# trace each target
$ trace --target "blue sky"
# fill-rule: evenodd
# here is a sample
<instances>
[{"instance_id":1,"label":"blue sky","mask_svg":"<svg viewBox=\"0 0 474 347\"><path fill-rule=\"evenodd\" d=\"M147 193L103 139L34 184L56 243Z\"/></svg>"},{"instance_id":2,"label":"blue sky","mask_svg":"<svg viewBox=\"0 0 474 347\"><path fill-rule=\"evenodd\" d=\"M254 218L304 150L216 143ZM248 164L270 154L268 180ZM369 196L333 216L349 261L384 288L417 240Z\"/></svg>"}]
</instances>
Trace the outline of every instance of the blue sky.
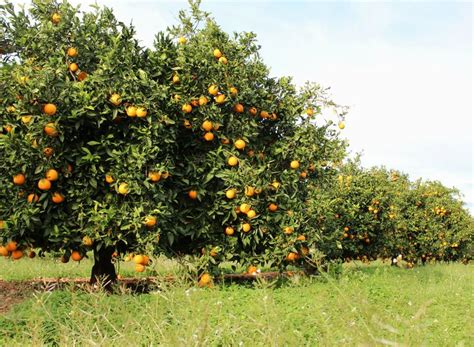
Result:
<instances>
[{"instance_id":1,"label":"blue sky","mask_svg":"<svg viewBox=\"0 0 474 347\"><path fill-rule=\"evenodd\" d=\"M337 102L351 107L343 135L349 139L351 152L363 152L363 165L383 165L405 171L413 178L421 177L440 180L446 185L460 188L470 208L474 211L472 68L472 27L473 5L469 2L428 1L382 2L375 1L357 2L325 1L225 1L203 0L202 7L213 14L219 24L227 31L254 31L262 47L262 55L274 76L291 75L298 85L309 79L331 87L333 98ZM113 7L118 18L126 23L133 21L143 45L150 45L156 32L177 23L177 10L187 7L185 1L165 1L97 0L97 3ZM72 3L83 3L82 8L95 1L73 0Z\"/></svg>"}]
</instances>

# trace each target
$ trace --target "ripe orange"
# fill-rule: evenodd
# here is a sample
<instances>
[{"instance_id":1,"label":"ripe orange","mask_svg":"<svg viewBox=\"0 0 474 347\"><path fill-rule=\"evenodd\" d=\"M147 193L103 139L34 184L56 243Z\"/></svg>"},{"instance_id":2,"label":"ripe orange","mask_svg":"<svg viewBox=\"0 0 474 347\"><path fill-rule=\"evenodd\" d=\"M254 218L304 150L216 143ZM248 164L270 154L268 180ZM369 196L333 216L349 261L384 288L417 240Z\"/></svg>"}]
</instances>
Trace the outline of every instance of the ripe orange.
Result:
<instances>
[{"instance_id":1,"label":"ripe orange","mask_svg":"<svg viewBox=\"0 0 474 347\"><path fill-rule=\"evenodd\" d=\"M119 187L118 188L118 193L122 195L127 195L129 192L128 184L124 182L125 183L120 183Z\"/></svg>"},{"instance_id":2,"label":"ripe orange","mask_svg":"<svg viewBox=\"0 0 474 347\"><path fill-rule=\"evenodd\" d=\"M298 241L305 241L306 239L305 235L300 235L295 239Z\"/></svg>"},{"instance_id":3,"label":"ripe orange","mask_svg":"<svg viewBox=\"0 0 474 347\"><path fill-rule=\"evenodd\" d=\"M52 17L51 18L52 23L55 24L59 24L59 23L61 19L61 18L60 14L56 13L53 13Z\"/></svg>"},{"instance_id":4,"label":"ripe orange","mask_svg":"<svg viewBox=\"0 0 474 347\"><path fill-rule=\"evenodd\" d=\"M276 212L278 209L278 205L274 203L270 203L268 207L268 210L271 212Z\"/></svg>"},{"instance_id":5,"label":"ripe orange","mask_svg":"<svg viewBox=\"0 0 474 347\"><path fill-rule=\"evenodd\" d=\"M160 181L161 177L161 173L156 171L151 171L148 173L148 177L152 182L156 182Z\"/></svg>"},{"instance_id":6,"label":"ripe orange","mask_svg":"<svg viewBox=\"0 0 474 347\"><path fill-rule=\"evenodd\" d=\"M288 226L284 228L284 233L288 235L292 234L294 232L294 228L289 226Z\"/></svg>"},{"instance_id":7,"label":"ripe orange","mask_svg":"<svg viewBox=\"0 0 474 347\"><path fill-rule=\"evenodd\" d=\"M198 285L201 287L210 286L212 279L212 277L207 273L203 273L205 274L202 274L199 280Z\"/></svg>"},{"instance_id":8,"label":"ripe orange","mask_svg":"<svg viewBox=\"0 0 474 347\"><path fill-rule=\"evenodd\" d=\"M297 169L301 166L300 165L299 161L295 160L293 160L292 162L291 160L290 167L293 169Z\"/></svg>"},{"instance_id":9,"label":"ripe orange","mask_svg":"<svg viewBox=\"0 0 474 347\"><path fill-rule=\"evenodd\" d=\"M345 123L342 121L341 120L338 124L339 129L341 129L341 130L345 128Z\"/></svg>"},{"instance_id":10,"label":"ripe orange","mask_svg":"<svg viewBox=\"0 0 474 347\"><path fill-rule=\"evenodd\" d=\"M234 142L235 149L236 147L239 150L243 150L245 148L246 144L244 140L240 139L239 139Z\"/></svg>"},{"instance_id":11,"label":"ripe orange","mask_svg":"<svg viewBox=\"0 0 474 347\"><path fill-rule=\"evenodd\" d=\"M251 219L256 217L256 213L254 209L253 211L252 209L247 212L247 216L250 220Z\"/></svg>"},{"instance_id":12,"label":"ripe orange","mask_svg":"<svg viewBox=\"0 0 474 347\"><path fill-rule=\"evenodd\" d=\"M255 194L255 190L254 187L248 186L245 189L245 195L249 197L251 197Z\"/></svg>"},{"instance_id":13,"label":"ripe orange","mask_svg":"<svg viewBox=\"0 0 474 347\"><path fill-rule=\"evenodd\" d=\"M58 192L54 192L56 193L53 193L52 198L51 198L53 202L57 204L61 203L65 200L64 195Z\"/></svg>"},{"instance_id":14,"label":"ripe orange","mask_svg":"<svg viewBox=\"0 0 474 347\"><path fill-rule=\"evenodd\" d=\"M208 98L204 96L201 96L198 101L199 106L203 106L207 104L208 102Z\"/></svg>"},{"instance_id":15,"label":"ripe orange","mask_svg":"<svg viewBox=\"0 0 474 347\"><path fill-rule=\"evenodd\" d=\"M47 191L52 187L51 183L48 179L42 178L44 179L40 179L37 185L40 190Z\"/></svg>"},{"instance_id":16,"label":"ripe orange","mask_svg":"<svg viewBox=\"0 0 474 347\"><path fill-rule=\"evenodd\" d=\"M218 87L215 85L211 85L208 89L209 94L213 95L217 95L219 91Z\"/></svg>"},{"instance_id":17,"label":"ripe orange","mask_svg":"<svg viewBox=\"0 0 474 347\"><path fill-rule=\"evenodd\" d=\"M13 250L11 255L13 260L18 260L22 258L23 256L24 255L22 250L15 250L14 252Z\"/></svg>"},{"instance_id":18,"label":"ripe orange","mask_svg":"<svg viewBox=\"0 0 474 347\"><path fill-rule=\"evenodd\" d=\"M307 177L307 172L306 171L302 171L300 174L300 178L302 179L306 179Z\"/></svg>"},{"instance_id":19,"label":"ripe orange","mask_svg":"<svg viewBox=\"0 0 474 347\"><path fill-rule=\"evenodd\" d=\"M82 260L83 256L79 251L74 251L71 253L71 257L73 261L78 261Z\"/></svg>"},{"instance_id":20,"label":"ripe orange","mask_svg":"<svg viewBox=\"0 0 474 347\"><path fill-rule=\"evenodd\" d=\"M44 113L50 116L52 116L57 113L57 108L55 104L49 103L48 103L44 105L43 110Z\"/></svg>"},{"instance_id":21,"label":"ripe orange","mask_svg":"<svg viewBox=\"0 0 474 347\"><path fill-rule=\"evenodd\" d=\"M145 271L146 267L144 265L140 264L136 264L135 267L135 271L140 273Z\"/></svg>"},{"instance_id":22,"label":"ripe orange","mask_svg":"<svg viewBox=\"0 0 474 347\"><path fill-rule=\"evenodd\" d=\"M298 254L293 252L290 252L287 256L286 258L287 260L292 262L293 261L297 260L298 258Z\"/></svg>"},{"instance_id":23,"label":"ripe orange","mask_svg":"<svg viewBox=\"0 0 474 347\"><path fill-rule=\"evenodd\" d=\"M346 231L346 232L350 230L349 227L345 226L347 227L344 227L344 231Z\"/></svg>"},{"instance_id":24,"label":"ripe orange","mask_svg":"<svg viewBox=\"0 0 474 347\"><path fill-rule=\"evenodd\" d=\"M310 117L314 115L314 113L315 113L313 108L309 108L306 110L306 114Z\"/></svg>"},{"instance_id":25,"label":"ripe orange","mask_svg":"<svg viewBox=\"0 0 474 347\"><path fill-rule=\"evenodd\" d=\"M215 97L215 101L217 104L221 104L225 102L226 98L227 97L223 94L220 94Z\"/></svg>"},{"instance_id":26,"label":"ripe orange","mask_svg":"<svg viewBox=\"0 0 474 347\"><path fill-rule=\"evenodd\" d=\"M235 104L233 109L235 109L233 110L237 113L243 113L244 111L244 106L242 104L238 103L239 104Z\"/></svg>"},{"instance_id":27,"label":"ripe orange","mask_svg":"<svg viewBox=\"0 0 474 347\"><path fill-rule=\"evenodd\" d=\"M230 90L231 95L235 97L238 93L238 89L234 87L231 87Z\"/></svg>"},{"instance_id":28,"label":"ripe orange","mask_svg":"<svg viewBox=\"0 0 474 347\"><path fill-rule=\"evenodd\" d=\"M198 194L197 191L193 190L192 190L188 192L188 197L193 200L197 199Z\"/></svg>"},{"instance_id":29,"label":"ripe orange","mask_svg":"<svg viewBox=\"0 0 474 347\"><path fill-rule=\"evenodd\" d=\"M249 110L249 112L252 116L256 116L257 114L257 109L255 107L251 107Z\"/></svg>"},{"instance_id":30,"label":"ripe orange","mask_svg":"<svg viewBox=\"0 0 474 347\"><path fill-rule=\"evenodd\" d=\"M139 254L140 255L135 255L133 258L133 262L136 264L141 264L143 265L145 259L144 256Z\"/></svg>"},{"instance_id":31,"label":"ripe orange","mask_svg":"<svg viewBox=\"0 0 474 347\"><path fill-rule=\"evenodd\" d=\"M17 242L15 241L9 241L6 246L6 250L9 252L13 252L13 251L17 250Z\"/></svg>"},{"instance_id":32,"label":"ripe orange","mask_svg":"<svg viewBox=\"0 0 474 347\"><path fill-rule=\"evenodd\" d=\"M218 59L222 57L222 52L218 49L214 49L213 53L214 57Z\"/></svg>"},{"instance_id":33,"label":"ripe orange","mask_svg":"<svg viewBox=\"0 0 474 347\"><path fill-rule=\"evenodd\" d=\"M256 266L252 265L247 268L247 273L251 275L256 275L258 270Z\"/></svg>"},{"instance_id":34,"label":"ripe orange","mask_svg":"<svg viewBox=\"0 0 474 347\"><path fill-rule=\"evenodd\" d=\"M226 227L225 230L225 234L229 236L232 236L234 233L235 232L233 228L229 226L230 227Z\"/></svg>"},{"instance_id":35,"label":"ripe orange","mask_svg":"<svg viewBox=\"0 0 474 347\"><path fill-rule=\"evenodd\" d=\"M28 203L34 203L38 202L39 198L39 196L35 194L31 193L33 194L29 194L27 198Z\"/></svg>"},{"instance_id":36,"label":"ripe orange","mask_svg":"<svg viewBox=\"0 0 474 347\"><path fill-rule=\"evenodd\" d=\"M156 225L157 221L157 218L154 216L146 216L145 219L144 223L147 228L152 228Z\"/></svg>"},{"instance_id":37,"label":"ripe orange","mask_svg":"<svg viewBox=\"0 0 474 347\"><path fill-rule=\"evenodd\" d=\"M8 257L9 255L9 251L5 248L7 247L1 246L0 247L0 256Z\"/></svg>"},{"instance_id":38,"label":"ripe orange","mask_svg":"<svg viewBox=\"0 0 474 347\"><path fill-rule=\"evenodd\" d=\"M228 62L227 58L224 56L223 56L218 59L219 63L224 64L222 65L226 65Z\"/></svg>"},{"instance_id":39,"label":"ripe orange","mask_svg":"<svg viewBox=\"0 0 474 347\"><path fill-rule=\"evenodd\" d=\"M262 119L266 119L270 117L269 113L266 111L262 111L260 112L260 116Z\"/></svg>"},{"instance_id":40,"label":"ripe orange","mask_svg":"<svg viewBox=\"0 0 474 347\"><path fill-rule=\"evenodd\" d=\"M71 47L67 49L67 54L69 57L73 57L77 56L78 52L76 48L72 47Z\"/></svg>"},{"instance_id":41,"label":"ripe orange","mask_svg":"<svg viewBox=\"0 0 474 347\"><path fill-rule=\"evenodd\" d=\"M115 181L112 175L108 174L106 176L105 174L105 179L106 183L110 184L114 182Z\"/></svg>"},{"instance_id":42,"label":"ripe orange","mask_svg":"<svg viewBox=\"0 0 474 347\"><path fill-rule=\"evenodd\" d=\"M209 142L213 140L214 138L214 134L212 132L208 132L204 135L204 139Z\"/></svg>"},{"instance_id":43,"label":"ripe orange","mask_svg":"<svg viewBox=\"0 0 474 347\"><path fill-rule=\"evenodd\" d=\"M203 130L207 131L211 131L213 128L213 123L211 121L207 120L205 120L202 124L201 126Z\"/></svg>"},{"instance_id":44,"label":"ripe orange","mask_svg":"<svg viewBox=\"0 0 474 347\"><path fill-rule=\"evenodd\" d=\"M53 169L48 169L45 176L49 181L54 181L58 180L59 174L57 170Z\"/></svg>"},{"instance_id":45,"label":"ripe orange","mask_svg":"<svg viewBox=\"0 0 474 347\"><path fill-rule=\"evenodd\" d=\"M134 106L129 106L128 108L127 106L126 112L127 116L132 117L136 117L137 115L137 108Z\"/></svg>"},{"instance_id":46,"label":"ripe orange","mask_svg":"<svg viewBox=\"0 0 474 347\"><path fill-rule=\"evenodd\" d=\"M5 227L5 222L2 220L0 220L0 230L4 229Z\"/></svg>"},{"instance_id":47,"label":"ripe orange","mask_svg":"<svg viewBox=\"0 0 474 347\"><path fill-rule=\"evenodd\" d=\"M227 162L229 166L232 166L233 167L238 165L239 163L239 161L237 157L233 156L232 156L230 157L229 157Z\"/></svg>"},{"instance_id":48,"label":"ripe orange","mask_svg":"<svg viewBox=\"0 0 474 347\"><path fill-rule=\"evenodd\" d=\"M119 106L121 103L121 96L119 94L115 93L110 96L109 101L115 106Z\"/></svg>"},{"instance_id":49,"label":"ripe orange","mask_svg":"<svg viewBox=\"0 0 474 347\"><path fill-rule=\"evenodd\" d=\"M88 75L85 71L81 71L77 76L78 81L84 81L88 76Z\"/></svg>"},{"instance_id":50,"label":"ripe orange","mask_svg":"<svg viewBox=\"0 0 474 347\"><path fill-rule=\"evenodd\" d=\"M13 183L18 186L20 186L24 184L26 179L25 180L25 175L21 173L20 173L13 176Z\"/></svg>"},{"instance_id":51,"label":"ripe orange","mask_svg":"<svg viewBox=\"0 0 474 347\"><path fill-rule=\"evenodd\" d=\"M51 157L54 153L54 149L51 147L45 147L43 150L43 154L47 157Z\"/></svg>"},{"instance_id":52,"label":"ripe orange","mask_svg":"<svg viewBox=\"0 0 474 347\"><path fill-rule=\"evenodd\" d=\"M84 236L82 239L82 241L83 245L87 247L91 247L92 246L94 242L91 237L87 236Z\"/></svg>"},{"instance_id":53,"label":"ripe orange","mask_svg":"<svg viewBox=\"0 0 474 347\"><path fill-rule=\"evenodd\" d=\"M251 206L249 204L243 203L242 203L239 208L242 213L246 214L251 210Z\"/></svg>"},{"instance_id":54,"label":"ripe orange","mask_svg":"<svg viewBox=\"0 0 474 347\"><path fill-rule=\"evenodd\" d=\"M142 107L138 107L136 111L136 116L139 118L143 118L147 116L147 112L146 108Z\"/></svg>"},{"instance_id":55,"label":"ripe orange","mask_svg":"<svg viewBox=\"0 0 474 347\"><path fill-rule=\"evenodd\" d=\"M79 68L77 64L78 63L73 63L69 64L69 67L68 67L71 72L76 72Z\"/></svg>"},{"instance_id":56,"label":"ripe orange","mask_svg":"<svg viewBox=\"0 0 474 347\"><path fill-rule=\"evenodd\" d=\"M54 137L58 136L58 132L54 123L50 122L51 123L47 123L44 127L44 132L47 136Z\"/></svg>"},{"instance_id":57,"label":"ripe orange","mask_svg":"<svg viewBox=\"0 0 474 347\"><path fill-rule=\"evenodd\" d=\"M172 81L175 85L176 84L180 82L180 78L179 75L175 74L174 76L173 74Z\"/></svg>"},{"instance_id":58,"label":"ripe orange","mask_svg":"<svg viewBox=\"0 0 474 347\"><path fill-rule=\"evenodd\" d=\"M234 188L227 190L226 193L226 197L229 199L234 199L236 195L236 189L232 189Z\"/></svg>"},{"instance_id":59,"label":"ripe orange","mask_svg":"<svg viewBox=\"0 0 474 347\"><path fill-rule=\"evenodd\" d=\"M242 224L242 231L245 232L249 232L251 229L251 225L249 223L246 223Z\"/></svg>"},{"instance_id":60,"label":"ripe orange","mask_svg":"<svg viewBox=\"0 0 474 347\"><path fill-rule=\"evenodd\" d=\"M192 111L192 107L191 105L186 103L186 105L185 103L182 107L182 111L185 113L190 113Z\"/></svg>"}]
</instances>

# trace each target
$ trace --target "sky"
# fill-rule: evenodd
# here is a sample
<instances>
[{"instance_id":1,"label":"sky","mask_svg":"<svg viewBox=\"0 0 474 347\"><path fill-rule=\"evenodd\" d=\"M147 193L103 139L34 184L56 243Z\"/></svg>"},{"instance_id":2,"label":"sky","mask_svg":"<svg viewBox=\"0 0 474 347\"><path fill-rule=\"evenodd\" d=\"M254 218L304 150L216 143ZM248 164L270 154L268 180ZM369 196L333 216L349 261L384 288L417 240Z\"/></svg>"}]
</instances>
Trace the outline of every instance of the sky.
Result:
<instances>
[{"instance_id":1,"label":"sky","mask_svg":"<svg viewBox=\"0 0 474 347\"><path fill-rule=\"evenodd\" d=\"M362 2L322 1L249 1L203 0L201 8L211 13L226 32L254 31L257 35L262 56L274 76L293 76L295 83L300 85L309 80L331 88L332 97L337 103L351 107L342 136L349 140L351 154L363 152L362 161L364 166L383 165L406 172L413 180L420 177L439 181L450 187L454 186L461 190L468 207L474 213L473 130L473 72L472 68L473 6L472 2L436 1L366 1ZM178 23L177 15L179 10L187 7L186 1L137 0L71 0L85 10L88 4L96 2L113 8L118 18L125 23L132 22L143 45L151 45L156 32Z\"/></svg>"}]
</instances>

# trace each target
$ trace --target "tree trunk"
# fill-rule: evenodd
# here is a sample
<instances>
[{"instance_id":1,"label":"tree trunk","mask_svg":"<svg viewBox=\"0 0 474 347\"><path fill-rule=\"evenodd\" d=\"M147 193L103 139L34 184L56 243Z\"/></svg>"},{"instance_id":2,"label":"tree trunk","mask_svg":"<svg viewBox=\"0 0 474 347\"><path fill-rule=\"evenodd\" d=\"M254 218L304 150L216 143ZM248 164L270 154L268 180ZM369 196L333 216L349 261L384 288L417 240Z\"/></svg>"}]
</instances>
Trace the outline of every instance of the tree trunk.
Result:
<instances>
[{"instance_id":1,"label":"tree trunk","mask_svg":"<svg viewBox=\"0 0 474 347\"><path fill-rule=\"evenodd\" d=\"M112 256L114 252L114 249L110 247L106 248L101 248L100 250L94 249L94 258L95 262L92 268L90 283L93 284L100 283L106 289L110 289L112 285L116 282L117 276L114 265L112 262Z\"/></svg>"}]
</instances>

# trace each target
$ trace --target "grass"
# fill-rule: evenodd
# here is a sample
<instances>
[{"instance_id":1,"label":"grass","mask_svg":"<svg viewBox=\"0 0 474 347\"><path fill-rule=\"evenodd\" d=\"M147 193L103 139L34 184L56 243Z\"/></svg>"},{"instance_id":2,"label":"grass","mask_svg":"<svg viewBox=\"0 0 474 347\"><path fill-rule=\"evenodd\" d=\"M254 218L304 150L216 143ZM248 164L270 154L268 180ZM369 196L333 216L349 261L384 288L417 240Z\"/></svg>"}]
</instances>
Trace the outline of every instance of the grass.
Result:
<instances>
[{"instance_id":1,"label":"grass","mask_svg":"<svg viewBox=\"0 0 474 347\"><path fill-rule=\"evenodd\" d=\"M438 264L408 270L377 264L375 265L346 267L341 277L296 278L282 284L257 282L252 285L222 285L209 289L196 288L188 284L164 284L162 288L149 294L135 295L127 293L112 295L75 289L38 293L14 307L0 319L0 345L96 345L107 346L118 345L212 346L241 345L246 346L319 345L323 346L344 345L384 345L469 346L474 340L474 273L472 265L450 264ZM0 279L21 279L40 276L57 277L61 275L88 276L89 264L73 265L55 264L50 260L23 261L12 263L0 260ZM173 263L164 263L172 269Z\"/></svg>"}]
</instances>

